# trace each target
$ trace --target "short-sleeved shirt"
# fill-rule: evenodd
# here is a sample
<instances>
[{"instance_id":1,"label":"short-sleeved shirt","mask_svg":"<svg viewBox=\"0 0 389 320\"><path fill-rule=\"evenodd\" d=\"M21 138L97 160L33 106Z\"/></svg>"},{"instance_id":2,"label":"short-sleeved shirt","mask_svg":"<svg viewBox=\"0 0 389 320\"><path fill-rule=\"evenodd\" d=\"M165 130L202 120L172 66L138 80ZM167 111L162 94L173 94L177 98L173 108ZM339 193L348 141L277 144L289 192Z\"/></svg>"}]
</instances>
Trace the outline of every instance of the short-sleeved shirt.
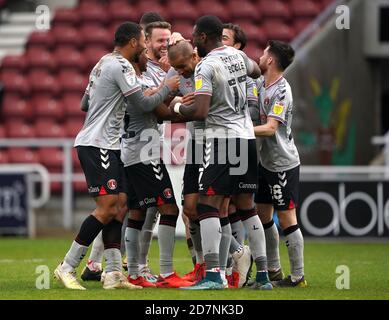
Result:
<instances>
[{"instance_id":1,"label":"short-sleeved shirt","mask_svg":"<svg viewBox=\"0 0 389 320\"><path fill-rule=\"evenodd\" d=\"M121 142L121 159L125 167L140 163L147 163L151 160L160 159L160 144L157 119L153 112L144 112L139 106L133 105L128 105L127 112L125 119L124 131L132 134L127 138L123 138ZM149 88L155 88L154 82L148 77L143 74L137 77L137 81L141 86L143 91ZM146 149L151 151L145 153Z\"/></svg>"},{"instance_id":2,"label":"short-sleeved shirt","mask_svg":"<svg viewBox=\"0 0 389 320\"><path fill-rule=\"evenodd\" d=\"M243 52L231 47L224 46L212 50L202 61L197 64L195 71L195 94L211 95L211 100L208 115L205 122L206 134L206 138L232 138L255 139L253 127L248 108L247 85L247 69L249 64L247 56Z\"/></svg>"},{"instance_id":3,"label":"short-sleeved shirt","mask_svg":"<svg viewBox=\"0 0 389 320\"><path fill-rule=\"evenodd\" d=\"M289 170L299 165L300 161L299 155L293 139L291 127L292 123L292 117L293 101L291 87L285 78L281 77L266 88L263 76L257 82L259 98L260 114L260 118L261 124L266 124L269 117L273 118L280 122L277 130L274 136L263 138L260 151L260 161L263 167L270 171L277 172Z\"/></svg>"},{"instance_id":4,"label":"short-sleeved shirt","mask_svg":"<svg viewBox=\"0 0 389 320\"><path fill-rule=\"evenodd\" d=\"M164 80L166 76L166 72L161 68L159 63L154 61L150 59L148 59L147 66L147 70L142 74L152 80L155 87L159 87ZM160 140L163 141L165 133L165 125L163 122L162 124L158 124L158 129L160 133Z\"/></svg>"},{"instance_id":5,"label":"short-sleeved shirt","mask_svg":"<svg viewBox=\"0 0 389 320\"><path fill-rule=\"evenodd\" d=\"M124 102L126 97L142 89L136 79L135 71L130 62L118 53L110 53L101 58L92 71L89 78L89 82L85 93L89 96L89 106L83 128L77 135L74 146L92 146L104 149L115 150L120 150L120 131L125 112L126 107Z\"/></svg>"},{"instance_id":6,"label":"short-sleeved shirt","mask_svg":"<svg viewBox=\"0 0 389 320\"><path fill-rule=\"evenodd\" d=\"M182 76L179 76L180 82L179 88L177 94L180 95L184 96L190 93L193 93L195 89L194 79L194 75L193 74L190 78L186 78ZM187 128L190 132L192 136L192 138L194 138L195 130L200 130L196 132L203 132L205 125L204 121L190 121L192 122L187 122ZM179 75L175 69L171 68L168 72L167 74L167 78L169 78L176 75ZM197 138L202 140L202 137L195 137Z\"/></svg>"}]
</instances>

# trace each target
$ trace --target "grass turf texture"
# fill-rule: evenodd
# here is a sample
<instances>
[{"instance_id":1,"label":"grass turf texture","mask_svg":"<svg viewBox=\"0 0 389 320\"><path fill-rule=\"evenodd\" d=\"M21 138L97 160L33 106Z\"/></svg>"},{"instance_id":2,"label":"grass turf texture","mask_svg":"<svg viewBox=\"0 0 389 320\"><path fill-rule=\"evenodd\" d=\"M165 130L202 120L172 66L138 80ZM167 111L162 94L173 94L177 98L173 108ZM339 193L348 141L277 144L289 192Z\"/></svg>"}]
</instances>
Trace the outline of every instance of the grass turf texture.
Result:
<instances>
[{"instance_id":1,"label":"grass turf texture","mask_svg":"<svg viewBox=\"0 0 389 320\"><path fill-rule=\"evenodd\" d=\"M189 292L177 289L109 290L104 290L99 282L81 282L88 290L83 292L67 290L53 278L53 271L64 256L72 240L68 239L55 239L51 238L31 240L10 238L2 238L0 242L0 299L117 299L168 300L175 299L194 300L199 299L220 300L307 299L389 299L389 279L386 274L389 267L389 245L384 243L353 243L315 242L305 241L305 266L306 276L309 288L299 288L277 289L271 291L254 291L248 288L216 291ZM185 240L177 240L174 256L175 267L178 273L182 275L191 270L192 266L186 245ZM35 283L37 278L36 269L40 265L48 265L50 272L50 290L36 290ZM349 267L350 273L350 290L337 290L336 285L336 280L340 275L335 272L338 265L345 265ZM158 272L158 242L153 241L150 257L150 264L155 273ZM283 244L281 251L281 259L286 275L289 270L289 265L286 248ZM86 258L77 271L80 277Z\"/></svg>"}]
</instances>

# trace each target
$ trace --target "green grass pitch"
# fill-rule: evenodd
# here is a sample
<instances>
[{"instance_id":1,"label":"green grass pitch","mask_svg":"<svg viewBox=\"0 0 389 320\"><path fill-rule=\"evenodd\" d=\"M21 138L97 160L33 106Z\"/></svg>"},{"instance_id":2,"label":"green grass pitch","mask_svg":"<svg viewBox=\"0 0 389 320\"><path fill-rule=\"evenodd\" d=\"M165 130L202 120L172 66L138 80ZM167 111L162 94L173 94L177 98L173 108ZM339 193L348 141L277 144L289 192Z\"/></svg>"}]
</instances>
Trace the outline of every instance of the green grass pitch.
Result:
<instances>
[{"instance_id":1,"label":"green grass pitch","mask_svg":"<svg viewBox=\"0 0 389 320\"><path fill-rule=\"evenodd\" d=\"M194 300L198 299L221 300L258 300L313 299L389 299L389 243L369 243L321 242L305 240L305 272L309 288L278 289L264 292L250 290L249 288L216 291L188 292L177 289L167 289L119 290L104 290L100 283L83 283L88 290L83 292L66 290L51 277L54 269L63 257L71 242L71 238L64 239L46 238L33 240L9 238L2 238L0 242L0 299L123 299L132 300L139 299L146 300L150 299L161 300ZM174 255L175 268L180 275L190 271L192 265L184 240L177 240ZM47 265L50 271L50 289L36 289L36 280L38 276L35 269L40 265ZM336 281L340 274L335 273L338 265L346 265L350 271L350 289L340 290L336 288ZM150 257L151 268L158 273L158 242L153 241ZM285 272L289 269L286 247L283 245L281 249L281 259ZM78 270L78 276L84 265L83 263Z\"/></svg>"}]
</instances>

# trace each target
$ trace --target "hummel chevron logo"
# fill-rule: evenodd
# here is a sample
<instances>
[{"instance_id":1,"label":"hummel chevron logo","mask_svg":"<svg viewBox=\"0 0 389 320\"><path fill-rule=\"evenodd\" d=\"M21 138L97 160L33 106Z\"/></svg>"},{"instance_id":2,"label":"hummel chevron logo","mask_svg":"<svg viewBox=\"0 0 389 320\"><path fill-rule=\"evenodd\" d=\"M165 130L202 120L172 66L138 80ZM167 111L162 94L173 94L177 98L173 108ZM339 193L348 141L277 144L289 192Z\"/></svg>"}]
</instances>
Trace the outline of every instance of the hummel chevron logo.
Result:
<instances>
[{"instance_id":1,"label":"hummel chevron logo","mask_svg":"<svg viewBox=\"0 0 389 320\"><path fill-rule=\"evenodd\" d=\"M102 155L100 156L101 160L104 160L102 161L107 162L109 158L109 155L108 155L105 157L103 157Z\"/></svg>"},{"instance_id":2,"label":"hummel chevron logo","mask_svg":"<svg viewBox=\"0 0 389 320\"><path fill-rule=\"evenodd\" d=\"M208 155L204 157L204 161L207 163L208 163L210 159L210 155Z\"/></svg>"},{"instance_id":3,"label":"hummel chevron logo","mask_svg":"<svg viewBox=\"0 0 389 320\"><path fill-rule=\"evenodd\" d=\"M279 181L279 184L283 187L285 187L287 183L287 180L283 181Z\"/></svg>"},{"instance_id":4,"label":"hummel chevron logo","mask_svg":"<svg viewBox=\"0 0 389 320\"><path fill-rule=\"evenodd\" d=\"M159 174L161 171L161 167L153 167L153 171Z\"/></svg>"},{"instance_id":5,"label":"hummel chevron logo","mask_svg":"<svg viewBox=\"0 0 389 320\"><path fill-rule=\"evenodd\" d=\"M162 181L163 177L163 173L162 173L159 175L155 174L155 176L158 180Z\"/></svg>"},{"instance_id":6,"label":"hummel chevron logo","mask_svg":"<svg viewBox=\"0 0 389 320\"><path fill-rule=\"evenodd\" d=\"M284 180L286 177L286 172L285 172L282 174L278 173L278 177L282 180Z\"/></svg>"},{"instance_id":7,"label":"hummel chevron logo","mask_svg":"<svg viewBox=\"0 0 389 320\"><path fill-rule=\"evenodd\" d=\"M159 162L156 160L152 161L151 159L150 162L154 167L155 167L159 165Z\"/></svg>"},{"instance_id":8,"label":"hummel chevron logo","mask_svg":"<svg viewBox=\"0 0 389 320\"><path fill-rule=\"evenodd\" d=\"M106 163L106 164L102 162L101 165L104 169L108 169L109 165L110 167L110 162Z\"/></svg>"},{"instance_id":9,"label":"hummel chevron logo","mask_svg":"<svg viewBox=\"0 0 389 320\"><path fill-rule=\"evenodd\" d=\"M100 149L100 152L104 155L106 155L108 151L109 150Z\"/></svg>"},{"instance_id":10,"label":"hummel chevron logo","mask_svg":"<svg viewBox=\"0 0 389 320\"><path fill-rule=\"evenodd\" d=\"M210 142L206 143L206 148L208 148L206 149L211 148L212 144L213 143Z\"/></svg>"}]
</instances>

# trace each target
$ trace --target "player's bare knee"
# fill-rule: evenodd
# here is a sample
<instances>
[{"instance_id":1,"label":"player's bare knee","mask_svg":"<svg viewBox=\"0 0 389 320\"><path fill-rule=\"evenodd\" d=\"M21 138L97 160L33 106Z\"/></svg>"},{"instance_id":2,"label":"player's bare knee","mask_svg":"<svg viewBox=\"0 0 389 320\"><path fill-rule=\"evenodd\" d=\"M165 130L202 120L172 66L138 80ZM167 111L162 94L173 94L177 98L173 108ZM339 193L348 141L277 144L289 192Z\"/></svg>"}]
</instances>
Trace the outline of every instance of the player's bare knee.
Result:
<instances>
[{"instance_id":1,"label":"player's bare knee","mask_svg":"<svg viewBox=\"0 0 389 320\"><path fill-rule=\"evenodd\" d=\"M176 204L164 204L160 206L158 206L158 210L161 214L162 215L174 215L178 216L179 212L179 210Z\"/></svg>"}]
</instances>

